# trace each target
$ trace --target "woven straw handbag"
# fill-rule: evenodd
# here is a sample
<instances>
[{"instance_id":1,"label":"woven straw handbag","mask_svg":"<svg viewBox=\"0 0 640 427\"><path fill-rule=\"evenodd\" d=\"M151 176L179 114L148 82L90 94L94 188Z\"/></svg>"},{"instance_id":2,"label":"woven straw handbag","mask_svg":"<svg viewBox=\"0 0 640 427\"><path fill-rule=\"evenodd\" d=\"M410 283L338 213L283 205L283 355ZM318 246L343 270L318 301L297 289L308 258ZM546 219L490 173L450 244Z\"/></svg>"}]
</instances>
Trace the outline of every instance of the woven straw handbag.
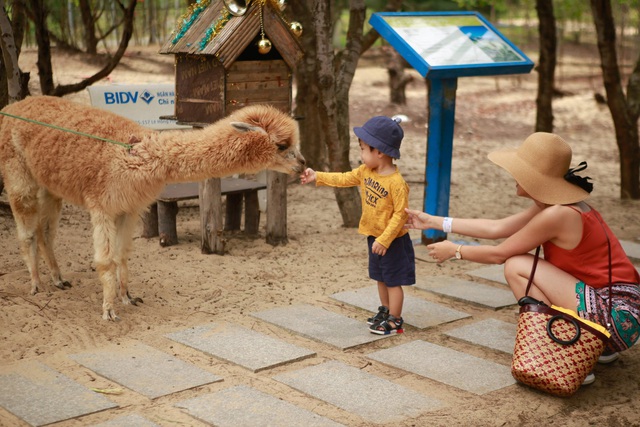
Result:
<instances>
[{"instance_id":1,"label":"woven straw handbag","mask_svg":"<svg viewBox=\"0 0 640 427\"><path fill-rule=\"evenodd\" d=\"M512 361L511 371L514 378L523 384L556 396L569 396L576 392L586 377L592 370L603 352L610 335L605 328L597 324L581 318L573 311L553 306L549 306L531 297L525 296L518 302L520 306L515 345ZM529 292L539 257L540 248L538 246L525 295ZM611 270L611 261L608 268Z\"/></svg>"}]
</instances>

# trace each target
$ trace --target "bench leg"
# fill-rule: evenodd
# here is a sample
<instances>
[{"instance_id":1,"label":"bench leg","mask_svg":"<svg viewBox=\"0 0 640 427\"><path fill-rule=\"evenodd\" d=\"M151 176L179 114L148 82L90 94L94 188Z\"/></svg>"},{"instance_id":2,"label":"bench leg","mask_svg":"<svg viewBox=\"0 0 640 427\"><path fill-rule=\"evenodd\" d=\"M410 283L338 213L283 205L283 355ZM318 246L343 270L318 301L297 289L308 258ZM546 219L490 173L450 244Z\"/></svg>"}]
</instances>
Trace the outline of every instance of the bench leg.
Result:
<instances>
[{"instance_id":1,"label":"bench leg","mask_svg":"<svg viewBox=\"0 0 640 427\"><path fill-rule=\"evenodd\" d=\"M178 207L177 202L167 202L157 201L158 207L157 211L158 217L158 227L160 239L160 245L164 247L174 245L178 243L176 223L176 218L178 211Z\"/></svg>"},{"instance_id":2,"label":"bench leg","mask_svg":"<svg viewBox=\"0 0 640 427\"><path fill-rule=\"evenodd\" d=\"M242 192L238 194L230 194L226 195L226 213L224 229L225 231L234 230L240 230L243 195Z\"/></svg>"},{"instance_id":3,"label":"bench leg","mask_svg":"<svg viewBox=\"0 0 640 427\"><path fill-rule=\"evenodd\" d=\"M257 235L259 231L260 215L258 193L259 192L255 191L245 193L245 233L248 235Z\"/></svg>"},{"instance_id":4,"label":"bench leg","mask_svg":"<svg viewBox=\"0 0 640 427\"><path fill-rule=\"evenodd\" d=\"M142 237L147 238L152 238L158 236L158 212L157 203L153 203L148 210L143 213L142 218L143 228L142 233Z\"/></svg>"}]
</instances>

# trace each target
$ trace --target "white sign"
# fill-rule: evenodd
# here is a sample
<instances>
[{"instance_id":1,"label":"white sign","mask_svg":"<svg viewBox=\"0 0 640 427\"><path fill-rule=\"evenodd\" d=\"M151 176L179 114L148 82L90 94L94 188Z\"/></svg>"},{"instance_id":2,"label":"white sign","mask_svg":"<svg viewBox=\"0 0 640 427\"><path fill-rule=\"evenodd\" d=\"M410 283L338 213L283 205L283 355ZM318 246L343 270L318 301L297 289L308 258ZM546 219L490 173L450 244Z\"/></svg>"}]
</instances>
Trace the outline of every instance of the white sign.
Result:
<instances>
[{"instance_id":1,"label":"white sign","mask_svg":"<svg viewBox=\"0 0 640 427\"><path fill-rule=\"evenodd\" d=\"M115 113L135 121L143 126L159 130L190 128L192 127L177 125L176 121L160 119L161 116L175 116L175 85L171 83L159 83L157 84L120 84L96 86L91 86L87 88L93 106Z\"/></svg>"}]
</instances>

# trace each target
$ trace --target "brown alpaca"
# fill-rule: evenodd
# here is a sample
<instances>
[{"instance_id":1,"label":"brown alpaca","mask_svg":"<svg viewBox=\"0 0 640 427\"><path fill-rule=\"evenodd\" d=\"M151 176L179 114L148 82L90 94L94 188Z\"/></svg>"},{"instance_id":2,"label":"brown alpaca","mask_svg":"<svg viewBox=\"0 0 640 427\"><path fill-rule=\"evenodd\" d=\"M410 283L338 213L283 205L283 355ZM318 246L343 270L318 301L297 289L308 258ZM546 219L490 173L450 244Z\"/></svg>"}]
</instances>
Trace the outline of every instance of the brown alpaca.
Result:
<instances>
[{"instance_id":1,"label":"brown alpaca","mask_svg":"<svg viewBox=\"0 0 640 427\"><path fill-rule=\"evenodd\" d=\"M129 295L127 260L136 223L140 215L157 197L167 183L194 181L268 169L290 174L303 172L304 159L298 150L299 134L297 123L289 116L270 106L258 105L246 107L203 129L155 132L118 115L55 97L30 97L4 108L5 113L124 143L134 143L131 148L17 119L0 114L0 169L16 223L20 247L31 277L31 294L35 294L41 286L38 270L38 253L43 256L56 287L63 289L71 285L62 279L53 251L53 245L63 200L86 207L91 216L96 266L103 288L103 319L117 320L114 303L118 294L124 304L136 304L142 300Z\"/></svg>"}]
</instances>

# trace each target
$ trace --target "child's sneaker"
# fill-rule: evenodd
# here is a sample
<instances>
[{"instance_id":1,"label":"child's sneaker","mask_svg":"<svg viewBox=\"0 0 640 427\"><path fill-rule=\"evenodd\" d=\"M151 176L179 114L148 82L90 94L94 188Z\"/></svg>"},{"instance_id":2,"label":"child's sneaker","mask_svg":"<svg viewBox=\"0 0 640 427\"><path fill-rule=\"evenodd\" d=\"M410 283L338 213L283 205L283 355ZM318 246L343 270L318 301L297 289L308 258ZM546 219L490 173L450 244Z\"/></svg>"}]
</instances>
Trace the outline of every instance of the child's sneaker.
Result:
<instances>
[{"instance_id":1,"label":"child's sneaker","mask_svg":"<svg viewBox=\"0 0 640 427\"><path fill-rule=\"evenodd\" d=\"M372 325L369 329L371 333L382 335L399 334L404 332L402 327L404 323L402 317L397 318L389 314L386 319L381 322L377 324Z\"/></svg>"},{"instance_id":2,"label":"child's sneaker","mask_svg":"<svg viewBox=\"0 0 640 427\"><path fill-rule=\"evenodd\" d=\"M389 314L389 309L385 306L379 306L378 309L378 313L374 316L367 319L367 324L369 325L373 325L381 322L385 320Z\"/></svg>"}]
</instances>

